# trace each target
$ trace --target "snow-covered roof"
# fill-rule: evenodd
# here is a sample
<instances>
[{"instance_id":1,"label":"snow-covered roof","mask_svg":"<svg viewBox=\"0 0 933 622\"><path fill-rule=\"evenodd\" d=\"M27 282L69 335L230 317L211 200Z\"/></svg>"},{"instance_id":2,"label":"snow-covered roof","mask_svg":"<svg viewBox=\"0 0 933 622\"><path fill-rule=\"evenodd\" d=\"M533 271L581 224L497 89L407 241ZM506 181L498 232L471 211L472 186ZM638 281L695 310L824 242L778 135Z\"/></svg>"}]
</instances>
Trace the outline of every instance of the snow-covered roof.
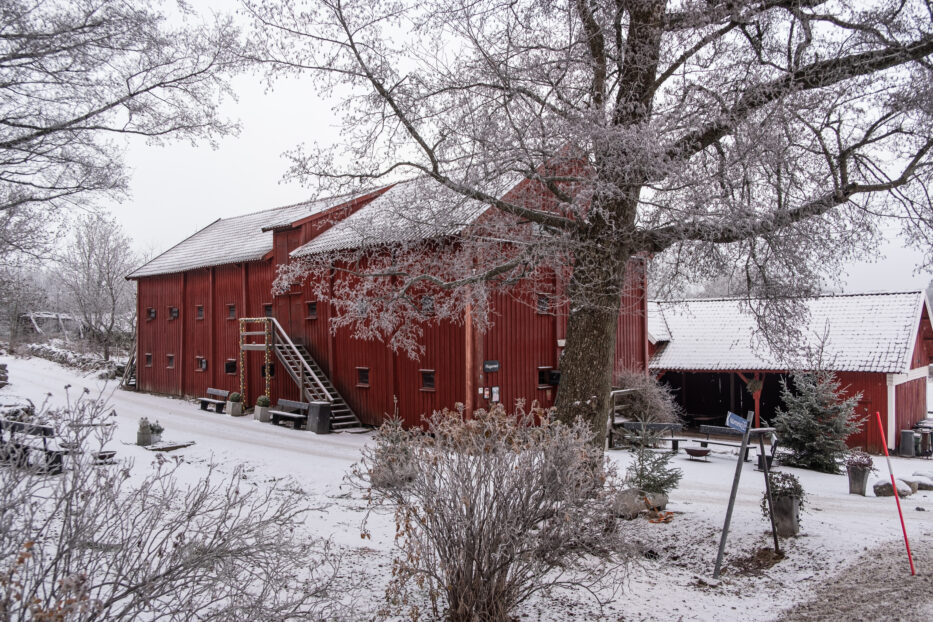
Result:
<instances>
[{"instance_id":1,"label":"snow-covered roof","mask_svg":"<svg viewBox=\"0 0 933 622\"><path fill-rule=\"evenodd\" d=\"M708 299L649 303L648 332L660 346L648 365L653 370L782 370L806 368L808 360L805 353L818 351L823 337L822 363L831 370L894 373L908 372L925 299L922 291L825 296L801 300L807 312L796 353L783 354L773 351L762 337L756 319L744 301L739 299Z\"/></svg>"},{"instance_id":2,"label":"snow-covered roof","mask_svg":"<svg viewBox=\"0 0 933 622\"><path fill-rule=\"evenodd\" d=\"M273 233L270 228L296 221L329 208L345 198L327 198L262 211L215 221L131 273L128 279L175 273L204 267L259 260L273 249Z\"/></svg>"},{"instance_id":3,"label":"snow-covered roof","mask_svg":"<svg viewBox=\"0 0 933 622\"><path fill-rule=\"evenodd\" d=\"M450 236L460 233L488 209L488 205L465 197L445 187L427 176L396 184L386 192L291 253L293 257L376 246ZM499 197L512 188L523 178L519 176L509 176L487 184L486 192Z\"/></svg>"}]
</instances>

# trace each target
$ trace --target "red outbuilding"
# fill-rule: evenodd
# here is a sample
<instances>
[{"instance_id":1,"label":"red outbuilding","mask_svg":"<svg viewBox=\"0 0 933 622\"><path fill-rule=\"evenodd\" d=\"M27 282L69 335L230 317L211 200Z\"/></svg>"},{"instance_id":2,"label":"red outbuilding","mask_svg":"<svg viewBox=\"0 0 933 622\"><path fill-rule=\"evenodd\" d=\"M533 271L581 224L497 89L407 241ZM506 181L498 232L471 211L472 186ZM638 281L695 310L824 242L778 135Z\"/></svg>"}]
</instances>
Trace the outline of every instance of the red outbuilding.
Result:
<instances>
[{"instance_id":1,"label":"red outbuilding","mask_svg":"<svg viewBox=\"0 0 933 622\"><path fill-rule=\"evenodd\" d=\"M822 368L833 371L848 395L862 394L857 408L863 419L862 430L848 438L848 445L881 453L883 443L873 414L880 411L889 448L895 448L901 430L909 429L927 416L927 385L933 347L933 330L929 306L923 292L912 292L823 296L801 300L806 313L795 340L780 352L764 339L746 302L738 299L708 299L649 303L650 370L672 386L689 416L700 419L723 417L728 409L739 414L753 409L760 418L770 420L779 405L779 379L794 370L810 369L818 356Z\"/></svg>"},{"instance_id":2,"label":"red outbuilding","mask_svg":"<svg viewBox=\"0 0 933 622\"><path fill-rule=\"evenodd\" d=\"M560 356L566 333L566 306L548 304L561 285L552 277L550 291L542 292L540 282L522 282L493 294L489 304L490 325L482 332L475 326L468 310L457 318L425 322L420 328L418 358L396 351L377 339L358 339L350 327L335 326L336 306L318 297L314 292L343 285L341 272L295 284L279 295L273 294L273 282L280 267L295 259L376 242L386 249L419 237L437 240L437 225L421 227L415 220L402 227L391 199L413 195L412 181L356 196L319 200L216 221L130 274L138 285L137 388L144 391L183 396L203 396L209 387L238 391L243 387L248 405L268 390L271 399L324 400L333 403L333 430L380 424L386 415L397 413L409 425L418 425L423 414L459 403L469 412L498 401L510 407L519 399L551 406L557 389ZM629 268L616 345L616 369L647 370L648 355L645 261L638 259ZM439 253L492 213L476 202L442 212L455 215L456 225L446 229L435 247ZM510 199L534 200L538 193L530 192L524 180L502 194Z\"/></svg>"}]
</instances>

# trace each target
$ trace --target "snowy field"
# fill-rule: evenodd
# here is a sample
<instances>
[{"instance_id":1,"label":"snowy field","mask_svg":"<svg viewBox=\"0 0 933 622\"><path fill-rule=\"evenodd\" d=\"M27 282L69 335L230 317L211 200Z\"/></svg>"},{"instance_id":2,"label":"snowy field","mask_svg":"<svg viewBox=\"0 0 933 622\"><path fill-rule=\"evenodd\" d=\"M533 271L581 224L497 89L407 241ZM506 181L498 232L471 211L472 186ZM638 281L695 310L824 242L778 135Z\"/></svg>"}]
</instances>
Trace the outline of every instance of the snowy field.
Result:
<instances>
[{"instance_id":1,"label":"snowy field","mask_svg":"<svg viewBox=\"0 0 933 622\"><path fill-rule=\"evenodd\" d=\"M681 452L673 461L685 474L668 507L677 514L670 524L651 524L641 519L624 524L647 551L621 594L603 608L586 595L562 593L553 599L539 598L519 611L520 620L686 620L928 620L933 612L933 493L922 491L901 501L919 576L910 576L894 499L847 495L847 477L781 467L798 475L809 496L799 538L781 541L787 556L776 562L768 553L770 530L758 507L764 480L751 463L745 464L727 550L725 570L719 582L710 578L735 467L735 454L714 450L708 463L691 461ZM184 458L186 476L197 477L213 462L224 472L244 463L254 485L289 477L306 495L313 510L306 525L309 532L332 539L343 555L338 588L346 593L346 620L371 620L380 605L391 562L394 528L390 517L380 516L370 520L371 541L359 538L365 507L360 492L347 485L343 479L370 435L341 434L322 436L200 410L194 402L116 390L116 382L106 383L44 360L0 356L0 363L8 363L11 385L0 390L0 398L22 397L59 406L66 402L65 384L73 396L84 387L107 396L119 416L113 445L121 459L132 459L139 474L151 464L155 455L134 445L138 418L158 419L165 427L164 440L196 442L194 446L171 453ZM933 470L929 459L892 459L896 475ZM626 450L608 453L623 471L630 457ZM882 467L869 484L888 473Z\"/></svg>"}]
</instances>

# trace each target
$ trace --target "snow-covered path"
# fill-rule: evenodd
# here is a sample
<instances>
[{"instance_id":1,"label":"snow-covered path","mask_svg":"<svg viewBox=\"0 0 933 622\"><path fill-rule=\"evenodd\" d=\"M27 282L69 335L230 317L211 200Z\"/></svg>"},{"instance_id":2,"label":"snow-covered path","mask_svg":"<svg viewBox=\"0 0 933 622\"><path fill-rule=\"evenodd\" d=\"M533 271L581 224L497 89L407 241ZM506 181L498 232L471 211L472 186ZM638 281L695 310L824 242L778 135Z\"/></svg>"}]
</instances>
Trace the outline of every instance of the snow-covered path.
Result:
<instances>
[{"instance_id":1,"label":"snow-covered path","mask_svg":"<svg viewBox=\"0 0 933 622\"><path fill-rule=\"evenodd\" d=\"M847 567L861 580L893 585L908 577L902 538L893 498L849 496L845 477L781 467L798 475L809 496L800 538L781 541L787 557L773 565L761 562L760 552L771 545L767 525L758 507L763 487L762 475L745 463L727 551L726 567L720 583L709 581L735 467L735 455L716 451L707 462L690 461L682 452L672 462L685 472L679 488L672 493L669 509L678 513L671 524L659 525L634 520L625 527L655 553L636 570L623 596L601 609L584 594L566 594L555 601L537 598L520 613L529 620L740 620L745 621L828 619L826 610L808 604L815 595L840 597L837 577L846 577ZM9 364L11 386L0 390L0 400L15 395L41 402L48 393L53 406L66 403L65 385L71 385L72 397L84 387L108 395L119 419L114 442L122 458L133 458L138 466L149 465L154 454L133 445L139 417L157 419L166 427L165 440L196 441L194 446L171 453L183 457L192 476L202 473L210 461L224 470L235 464L247 465L253 483L290 477L316 508L306 522L310 532L332 538L346 553L341 577L354 592L355 619L369 619L379 605L389 574L394 527L390 516L376 516L369 526L373 539L361 542L359 528L366 507L359 493L347 486L344 478L370 436L339 434L321 436L200 410L192 401L115 390L115 386L44 360L0 356L0 362ZM932 559L925 553L933 543L933 493L921 492L903 500L905 516L913 550L919 551L918 572L933 575ZM933 470L933 461L894 458L896 474ZM627 451L608 453L623 473L631 457ZM892 601L892 615L873 615L874 619L899 619ZM780 611L796 604L800 605L786 619ZM875 611L887 611L882 604Z\"/></svg>"}]
</instances>

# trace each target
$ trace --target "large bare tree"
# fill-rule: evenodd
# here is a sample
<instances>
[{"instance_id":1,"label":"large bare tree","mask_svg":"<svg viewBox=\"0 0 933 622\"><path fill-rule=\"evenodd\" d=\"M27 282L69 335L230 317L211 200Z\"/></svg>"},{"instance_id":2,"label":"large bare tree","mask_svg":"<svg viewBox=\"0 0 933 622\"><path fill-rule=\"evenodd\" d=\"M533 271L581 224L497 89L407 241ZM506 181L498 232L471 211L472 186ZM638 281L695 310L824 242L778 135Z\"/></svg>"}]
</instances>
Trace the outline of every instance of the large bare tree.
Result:
<instances>
[{"instance_id":1,"label":"large bare tree","mask_svg":"<svg viewBox=\"0 0 933 622\"><path fill-rule=\"evenodd\" d=\"M168 138L211 139L236 128L219 115L218 104L227 87L224 77L236 64L236 31L228 18L219 18L211 24L200 23L191 15L180 13L170 22L166 17L163 3L134 0L6 0L0 4L0 224L0 253L10 248L33 253L38 244L21 230L40 221L48 232L50 220L61 207L86 204L103 195L120 197L127 189L127 174L122 160L123 146L116 138L122 135L142 136L157 142ZM18 225L16 231L7 226L12 222Z\"/></svg>"},{"instance_id":2,"label":"large bare tree","mask_svg":"<svg viewBox=\"0 0 933 622\"><path fill-rule=\"evenodd\" d=\"M337 149L316 147L295 150L292 175L341 189L396 179L405 174L424 176L439 190L497 209L512 234L528 223L508 254L453 254L462 267L438 272L435 287L487 287L479 283L567 263L568 331L557 404L560 417L586 416L598 431L604 430L618 312L632 258L654 256L667 264L673 279L715 275L739 265L750 294L767 298L810 292L852 255L869 247L883 218L897 219L914 243L928 244L933 209L925 188L931 173L933 93L933 5L923 0L867 0L857 3L804 0L427 0L420 1L317 0L297 8L286 3L243 1L255 24L254 51L271 75L310 75L340 100L344 141ZM381 282L403 293L414 282L432 282L404 253L393 253L394 260L378 267ZM491 189L516 176L536 183L539 202L513 200ZM409 303L404 294L383 294L380 309ZM448 309L455 318L474 298L461 295L462 306Z\"/></svg>"},{"instance_id":3,"label":"large bare tree","mask_svg":"<svg viewBox=\"0 0 933 622\"><path fill-rule=\"evenodd\" d=\"M78 219L72 228L73 237L59 258L61 282L67 293L69 307L82 321L90 338L101 350L104 360L109 360L118 333L128 329L134 315L135 303L134 286L124 278L139 262L132 249L131 242L117 222L111 217L101 214L93 214Z\"/></svg>"}]
</instances>

